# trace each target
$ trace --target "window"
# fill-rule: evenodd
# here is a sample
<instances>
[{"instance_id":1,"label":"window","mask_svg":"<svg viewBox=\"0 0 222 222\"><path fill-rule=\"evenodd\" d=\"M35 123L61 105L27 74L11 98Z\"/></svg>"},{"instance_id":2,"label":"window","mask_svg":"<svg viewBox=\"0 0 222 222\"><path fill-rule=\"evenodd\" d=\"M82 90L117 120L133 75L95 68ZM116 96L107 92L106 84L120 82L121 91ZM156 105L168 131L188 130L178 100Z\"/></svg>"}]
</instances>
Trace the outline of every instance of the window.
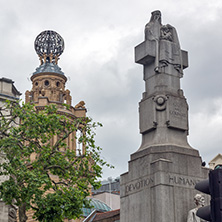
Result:
<instances>
[{"instance_id":1,"label":"window","mask_svg":"<svg viewBox=\"0 0 222 222\"><path fill-rule=\"evenodd\" d=\"M49 81L47 80L45 80L44 84L46 85L44 86L49 86Z\"/></svg>"},{"instance_id":2,"label":"window","mask_svg":"<svg viewBox=\"0 0 222 222\"><path fill-rule=\"evenodd\" d=\"M83 153L83 145L81 139L83 138L81 138L83 134L82 134L81 130L77 130L76 133L76 154L77 156L81 156Z\"/></svg>"},{"instance_id":3,"label":"window","mask_svg":"<svg viewBox=\"0 0 222 222\"><path fill-rule=\"evenodd\" d=\"M60 82L57 81L56 84L57 87L60 87Z\"/></svg>"}]
</instances>

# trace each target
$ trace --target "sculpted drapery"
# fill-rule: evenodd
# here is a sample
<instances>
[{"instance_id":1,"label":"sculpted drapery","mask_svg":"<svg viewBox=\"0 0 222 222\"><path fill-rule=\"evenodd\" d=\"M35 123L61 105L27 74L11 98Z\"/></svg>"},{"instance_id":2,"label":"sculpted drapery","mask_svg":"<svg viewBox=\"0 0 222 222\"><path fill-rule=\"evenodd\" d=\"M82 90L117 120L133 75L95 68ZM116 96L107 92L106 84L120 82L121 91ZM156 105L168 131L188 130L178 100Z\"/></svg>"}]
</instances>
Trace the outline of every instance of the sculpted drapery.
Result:
<instances>
[{"instance_id":1,"label":"sculpted drapery","mask_svg":"<svg viewBox=\"0 0 222 222\"><path fill-rule=\"evenodd\" d=\"M153 11L152 14L150 21L145 27L145 40L151 41L155 41L156 45L155 52L155 72L160 72L161 68L166 66L171 65L181 74L182 74L182 58L180 46L179 41L176 30L174 27L168 24L166 25L162 25L161 20L161 12L159 11Z\"/></svg>"}]
</instances>

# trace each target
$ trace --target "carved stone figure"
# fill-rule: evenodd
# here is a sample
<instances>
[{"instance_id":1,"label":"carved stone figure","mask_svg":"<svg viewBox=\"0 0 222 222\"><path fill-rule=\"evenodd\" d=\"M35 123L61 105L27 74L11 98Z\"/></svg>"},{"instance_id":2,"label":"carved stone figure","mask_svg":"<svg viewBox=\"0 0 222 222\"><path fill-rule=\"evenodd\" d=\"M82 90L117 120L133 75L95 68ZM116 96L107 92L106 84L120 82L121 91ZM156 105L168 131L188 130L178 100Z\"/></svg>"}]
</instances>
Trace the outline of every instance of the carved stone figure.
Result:
<instances>
[{"instance_id":1,"label":"carved stone figure","mask_svg":"<svg viewBox=\"0 0 222 222\"><path fill-rule=\"evenodd\" d=\"M71 101L72 99L70 93L71 92L67 89L65 92L65 97L66 103L67 105L71 105Z\"/></svg>"},{"instance_id":2,"label":"carved stone figure","mask_svg":"<svg viewBox=\"0 0 222 222\"><path fill-rule=\"evenodd\" d=\"M204 206L205 202L205 201L204 197L200 194L196 194L194 198L195 204L196 204L196 208L193 209L189 211L188 215L187 222L202 222L203 220L196 215L197 210L201 207Z\"/></svg>"},{"instance_id":3,"label":"carved stone figure","mask_svg":"<svg viewBox=\"0 0 222 222\"><path fill-rule=\"evenodd\" d=\"M25 93L25 103L29 103L30 101L30 91L28 89Z\"/></svg>"},{"instance_id":4,"label":"carved stone figure","mask_svg":"<svg viewBox=\"0 0 222 222\"><path fill-rule=\"evenodd\" d=\"M196 216L197 209L202 206L204 201L201 195L195 196L195 204L193 203L194 191L194 187L197 182L208 177L209 170L201 166L202 161L198 151L189 145L187 138L189 128L188 121L188 104L181 88L180 80L182 77L182 69L188 68L188 52L181 49L176 30L172 25L162 24L160 11L154 11L149 22L145 28L145 40L135 47L135 61L143 66L143 79L145 83L145 90L142 95L142 98L139 104L139 126L142 139L139 149L131 155L128 163L129 171L121 175L120 189L121 207L120 221L123 222L185 222L201 222L201 219Z\"/></svg>"},{"instance_id":5,"label":"carved stone figure","mask_svg":"<svg viewBox=\"0 0 222 222\"><path fill-rule=\"evenodd\" d=\"M145 40L150 41L155 41L155 69L154 67L155 72L159 73L161 71L161 67L165 67L171 65L181 74L182 74L182 58L180 46L176 30L174 27L168 24L166 25L162 25L161 22L161 12L159 11L155 11L153 12L152 13L151 18L148 24L146 24L145 29Z\"/></svg>"},{"instance_id":6,"label":"carved stone figure","mask_svg":"<svg viewBox=\"0 0 222 222\"><path fill-rule=\"evenodd\" d=\"M85 102L84 101L80 101L75 107L77 109L85 109Z\"/></svg>"},{"instance_id":7,"label":"carved stone figure","mask_svg":"<svg viewBox=\"0 0 222 222\"><path fill-rule=\"evenodd\" d=\"M155 71L158 72L159 70L159 46L160 34L160 30L162 26L161 21L161 12L157 10L151 13L151 17L150 21L145 27L145 40L154 41L156 42L156 48L155 67Z\"/></svg>"}]
</instances>

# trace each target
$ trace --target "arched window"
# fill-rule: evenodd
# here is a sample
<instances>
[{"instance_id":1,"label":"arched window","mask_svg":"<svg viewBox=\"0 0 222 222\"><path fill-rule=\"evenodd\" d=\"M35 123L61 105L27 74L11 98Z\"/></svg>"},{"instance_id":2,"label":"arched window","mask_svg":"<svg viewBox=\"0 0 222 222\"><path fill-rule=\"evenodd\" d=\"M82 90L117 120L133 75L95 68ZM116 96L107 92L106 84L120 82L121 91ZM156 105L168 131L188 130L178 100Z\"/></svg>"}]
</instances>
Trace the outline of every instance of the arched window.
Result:
<instances>
[{"instance_id":1,"label":"arched window","mask_svg":"<svg viewBox=\"0 0 222 222\"><path fill-rule=\"evenodd\" d=\"M76 133L76 154L77 156L81 156L83 153L83 145L82 138L83 134L81 130L77 130Z\"/></svg>"}]
</instances>

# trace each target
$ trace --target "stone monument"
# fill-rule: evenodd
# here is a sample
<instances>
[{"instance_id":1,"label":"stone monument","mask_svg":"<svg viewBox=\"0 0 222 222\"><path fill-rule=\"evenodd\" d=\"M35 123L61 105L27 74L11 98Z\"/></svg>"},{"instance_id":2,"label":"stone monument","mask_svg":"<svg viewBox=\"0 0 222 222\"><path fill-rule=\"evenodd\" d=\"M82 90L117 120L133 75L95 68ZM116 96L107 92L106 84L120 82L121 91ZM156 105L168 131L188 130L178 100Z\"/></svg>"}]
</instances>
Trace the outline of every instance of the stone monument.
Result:
<instances>
[{"instance_id":1,"label":"stone monument","mask_svg":"<svg viewBox=\"0 0 222 222\"><path fill-rule=\"evenodd\" d=\"M194 198L194 199L196 206L195 208L189 211L187 219L187 222L199 222L204 221L196 215L197 211L200 207L203 207L205 203L205 199L204 199L203 195L199 194L196 194Z\"/></svg>"},{"instance_id":2,"label":"stone monument","mask_svg":"<svg viewBox=\"0 0 222 222\"><path fill-rule=\"evenodd\" d=\"M142 135L142 142L140 147L136 152L132 154L129 163L129 171L121 176L121 195L120 222L183 222L187 221L187 215L190 210L194 208L193 199L196 193L194 187L197 182L208 177L208 169L203 167L201 158L198 151L190 146L187 141L188 129L188 105L186 99L180 86L180 78L183 77L183 70L188 67L188 53L181 49L176 29L170 25L162 25L160 11L154 11L149 22L145 27L145 41L135 47L135 59L136 63L142 64L144 68L145 91L139 106L139 118L140 132Z\"/></svg>"}]
</instances>

